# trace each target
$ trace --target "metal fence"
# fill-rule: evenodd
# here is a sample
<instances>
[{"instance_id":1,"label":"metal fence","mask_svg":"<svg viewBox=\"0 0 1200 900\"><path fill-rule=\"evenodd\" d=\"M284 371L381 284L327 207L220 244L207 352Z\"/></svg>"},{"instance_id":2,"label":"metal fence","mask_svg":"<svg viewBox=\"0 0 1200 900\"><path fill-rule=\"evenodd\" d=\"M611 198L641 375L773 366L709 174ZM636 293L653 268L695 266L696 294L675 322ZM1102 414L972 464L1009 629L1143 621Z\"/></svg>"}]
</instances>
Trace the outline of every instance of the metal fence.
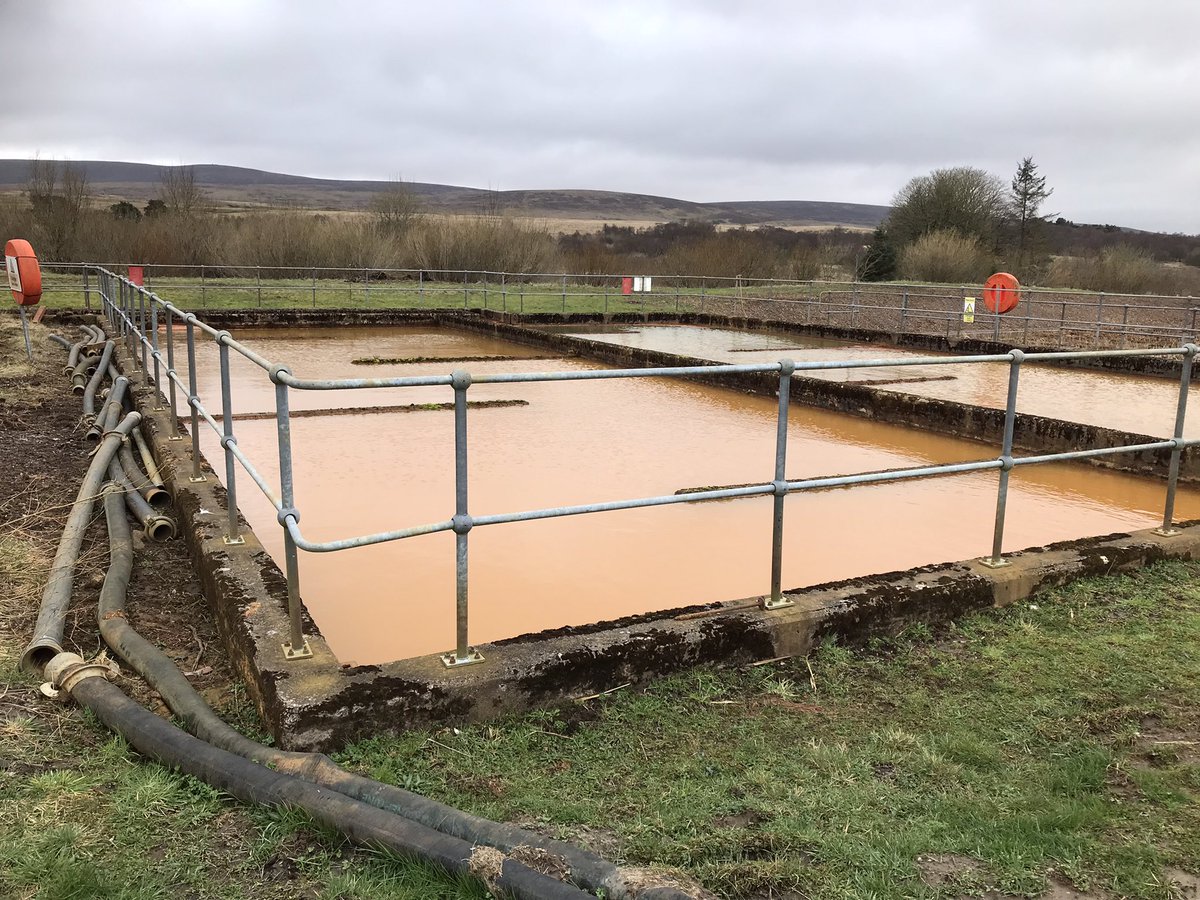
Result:
<instances>
[{"instance_id":1,"label":"metal fence","mask_svg":"<svg viewBox=\"0 0 1200 900\"><path fill-rule=\"evenodd\" d=\"M303 633L297 551L333 552L445 531L456 534L456 647L441 658L448 668L482 661L482 656L470 645L468 628L469 536L474 528L551 518L709 500L773 496L769 589L760 602L765 610L793 605L781 586L785 496L816 489L898 481L993 470L999 473L992 546L983 563L995 567L1007 565L1002 549L1010 473L1015 467L1144 451L1170 450L1161 534L1171 535L1181 451L1200 442L1183 438L1188 392L1197 345L1143 349L1026 353L1016 349L1004 353L974 356L798 362L786 358L771 364L701 366L489 374L473 375L461 369L448 374L361 379L312 379L295 376L287 366L269 360L185 310L109 270L97 267L90 270L108 325L125 344L145 383L155 385L156 409L169 402L170 440L183 440L175 414L177 390L185 392L190 413L193 483L207 479L200 466L200 425L202 420L221 439L229 507L225 543L240 545L237 500L237 463L274 506L283 535L291 633L284 654L294 659L312 656ZM775 460L771 479L744 486L541 509L479 515L471 511L468 494L467 393L473 384L556 382L627 378L680 378L726 373L755 373L778 378L778 409L775 434ZM445 520L323 542L304 538L294 500L289 391L393 388L441 386L452 390L454 403L455 497L453 513ZM1010 371L1000 454L995 458L889 471L795 480L786 477L791 379L795 373L831 369L1007 363ZM1024 365L1064 360L1143 356L1180 357L1181 373L1173 438L1138 444L1018 457L1012 454L1019 376ZM237 444L231 398L230 349L261 368L274 385L280 484L271 486ZM213 340L219 349L222 421L217 421L196 392L196 340ZM175 326L179 321L185 325L188 381L184 383L176 369ZM160 332L165 326L166 351L162 353Z\"/></svg>"},{"instance_id":2,"label":"metal fence","mask_svg":"<svg viewBox=\"0 0 1200 900\"><path fill-rule=\"evenodd\" d=\"M883 284L662 275L653 276L652 290L624 295L622 275L496 272L471 270L304 268L245 266L142 266L147 290L159 286L192 308L379 308L478 309L517 313L700 313L800 325L937 336L953 341L972 338L999 341L1019 346L1079 347L1124 349L1195 340L1200 322L1200 298L1094 293L1037 288L1023 288L1021 305L1007 315L995 315L978 302L973 322L963 322L963 298L981 294L980 285ZM93 265L51 265L48 292L76 294L90 308Z\"/></svg>"}]
</instances>

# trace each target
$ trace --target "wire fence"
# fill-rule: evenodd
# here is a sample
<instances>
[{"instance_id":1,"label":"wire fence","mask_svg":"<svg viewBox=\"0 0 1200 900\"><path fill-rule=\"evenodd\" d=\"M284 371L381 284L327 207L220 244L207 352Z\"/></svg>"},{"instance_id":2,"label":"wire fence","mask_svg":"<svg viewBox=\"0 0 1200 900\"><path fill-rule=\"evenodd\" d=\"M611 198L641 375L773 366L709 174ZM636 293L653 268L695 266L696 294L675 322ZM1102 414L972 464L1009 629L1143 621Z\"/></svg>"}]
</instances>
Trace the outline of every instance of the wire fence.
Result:
<instances>
[{"instance_id":1,"label":"wire fence","mask_svg":"<svg viewBox=\"0 0 1200 900\"><path fill-rule=\"evenodd\" d=\"M399 308L489 310L518 314L611 314L676 315L705 314L803 326L933 336L948 340L987 339L1024 347L1127 349L1196 340L1200 319L1200 297L1093 293L1037 288L1022 288L1019 307L1005 315L993 314L977 301L973 317L964 316L964 298L980 296L981 286L804 281L665 275L646 277L557 273L515 273L466 270L312 268L148 265L139 267L146 290L166 289L178 302L195 309ZM47 266L47 292L91 308L95 266L83 264ZM104 271L125 269L106 264Z\"/></svg>"},{"instance_id":2,"label":"wire fence","mask_svg":"<svg viewBox=\"0 0 1200 900\"><path fill-rule=\"evenodd\" d=\"M1170 451L1161 535L1174 535L1173 515L1181 452L1200 441L1183 439L1192 361L1200 348L1193 344L1140 349L1025 353L1017 349L997 354L949 357L795 362L789 359L763 364L476 374L461 369L448 374L361 379L321 379L298 377L283 363L273 362L186 310L110 270L92 266L86 271L110 330L123 342L144 383L154 385L155 409L168 410L169 440L184 440L175 412L177 391L184 391L190 413L192 465L189 482L203 482L207 478L201 467L200 433L201 421L218 436L223 453L228 509L224 542L232 548L245 542L239 532L236 471L239 465L275 508L283 535L290 622L289 641L282 646L288 659L301 659L313 655L304 636L297 551L336 552L450 530L456 535L455 646L441 658L448 669L484 661L469 640L469 537L474 528L545 519L719 499L772 496L771 560L768 591L760 599L764 610L793 605L781 588L785 499L790 494L817 489L919 479L993 470L999 473L993 539L985 564L995 567L1007 565L1002 548L1010 473L1015 467L1149 451ZM475 384L551 382L637 378L685 378L742 372L779 380L774 465L770 476L748 485L661 496L602 501L579 505L485 514L473 513L468 497L468 390ZM454 403L455 504L452 512L443 520L328 541L306 539L295 502L289 400L291 391L424 387L440 386L451 390ZM793 374L819 370L914 366L972 365L1005 362L1010 368L1000 453L992 458L898 470L796 480L786 478L789 409ZM1058 361L1150 355L1182 359L1174 433L1172 439L1020 457L1012 455L1020 373L1025 365ZM231 349L259 367L274 386L280 484L270 484L238 445L235 433L229 355ZM222 421L208 411L213 400L197 396L196 342L213 340L219 349ZM176 329L182 322L187 356L187 383L176 370Z\"/></svg>"}]
</instances>

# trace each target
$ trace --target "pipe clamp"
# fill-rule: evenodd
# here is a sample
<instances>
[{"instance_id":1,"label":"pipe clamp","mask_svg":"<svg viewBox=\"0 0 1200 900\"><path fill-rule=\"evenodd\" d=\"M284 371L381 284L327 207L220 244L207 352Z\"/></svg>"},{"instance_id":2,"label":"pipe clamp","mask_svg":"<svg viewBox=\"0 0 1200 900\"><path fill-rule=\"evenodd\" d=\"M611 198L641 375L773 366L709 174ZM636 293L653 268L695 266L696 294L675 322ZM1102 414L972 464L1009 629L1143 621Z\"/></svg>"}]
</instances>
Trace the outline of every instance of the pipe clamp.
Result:
<instances>
[{"instance_id":1,"label":"pipe clamp","mask_svg":"<svg viewBox=\"0 0 1200 900\"><path fill-rule=\"evenodd\" d=\"M100 677L110 681L119 674L119 668L115 662L102 656L88 662L77 654L65 652L58 654L46 664L44 672L50 684L59 689L70 693L79 682L87 678Z\"/></svg>"}]
</instances>

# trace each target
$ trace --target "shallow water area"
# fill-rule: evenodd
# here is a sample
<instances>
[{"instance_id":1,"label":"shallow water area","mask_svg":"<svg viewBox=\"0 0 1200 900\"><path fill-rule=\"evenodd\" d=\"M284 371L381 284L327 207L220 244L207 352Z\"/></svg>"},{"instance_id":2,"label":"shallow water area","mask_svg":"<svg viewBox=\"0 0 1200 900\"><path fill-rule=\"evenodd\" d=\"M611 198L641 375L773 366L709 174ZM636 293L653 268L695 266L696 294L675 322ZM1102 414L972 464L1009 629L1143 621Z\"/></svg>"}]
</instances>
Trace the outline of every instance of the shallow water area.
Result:
<instances>
[{"instance_id":1,"label":"shallow water area","mask_svg":"<svg viewBox=\"0 0 1200 900\"><path fill-rule=\"evenodd\" d=\"M1031 362L1023 365L1019 381L1018 411L1160 437L1173 435L1179 389L1177 381L1152 376L1064 368ZM901 349L884 345L839 341L778 332L671 325L620 326L610 329L571 329L565 333L581 338L735 364L776 362L785 356L799 362L838 360L900 360L924 357L953 358L952 354ZM1005 403L1009 373L1008 363L980 363L976 364L885 367L806 371L799 374L832 381L870 385L881 389L1002 409ZM1200 385L1189 389L1190 420L1185 420L1185 437L1200 437Z\"/></svg>"}]
</instances>

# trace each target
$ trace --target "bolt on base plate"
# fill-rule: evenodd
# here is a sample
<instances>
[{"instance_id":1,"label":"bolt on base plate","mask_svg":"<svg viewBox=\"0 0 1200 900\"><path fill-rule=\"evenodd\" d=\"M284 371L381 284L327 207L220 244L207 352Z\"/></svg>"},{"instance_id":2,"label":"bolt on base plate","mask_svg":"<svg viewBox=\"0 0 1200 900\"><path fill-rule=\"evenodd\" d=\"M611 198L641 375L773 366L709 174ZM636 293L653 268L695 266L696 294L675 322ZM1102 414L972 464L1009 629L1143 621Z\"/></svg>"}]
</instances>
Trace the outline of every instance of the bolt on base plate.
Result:
<instances>
[{"instance_id":1,"label":"bolt on base plate","mask_svg":"<svg viewBox=\"0 0 1200 900\"><path fill-rule=\"evenodd\" d=\"M301 647L294 650L290 642L285 642L282 646L286 660L295 660L311 658L313 654L309 646L307 639L305 639Z\"/></svg>"},{"instance_id":2,"label":"bolt on base plate","mask_svg":"<svg viewBox=\"0 0 1200 900\"><path fill-rule=\"evenodd\" d=\"M1167 537L1180 535L1181 531L1173 527L1160 527L1153 530L1153 533L1162 536L1167 536Z\"/></svg>"},{"instance_id":3,"label":"bolt on base plate","mask_svg":"<svg viewBox=\"0 0 1200 900\"><path fill-rule=\"evenodd\" d=\"M458 657L456 651L451 651L444 654L440 657L441 661L445 667L450 668L459 667L484 662L484 658L482 654L474 648L468 648L467 656L460 658Z\"/></svg>"},{"instance_id":4,"label":"bolt on base plate","mask_svg":"<svg viewBox=\"0 0 1200 900\"><path fill-rule=\"evenodd\" d=\"M782 595L778 600L768 597L764 597L760 604L762 609L767 610L779 609L794 606L794 601Z\"/></svg>"},{"instance_id":5,"label":"bolt on base plate","mask_svg":"<svg viewBox=\"0 0 1200 900\"><path fill-rule=\"evenodd\" d=\"M1001 568L1011 565L1010 561L1002 557L998 559L984 558L979 560L980 563L990 568Z\"/></svg>"}]
</instances>

